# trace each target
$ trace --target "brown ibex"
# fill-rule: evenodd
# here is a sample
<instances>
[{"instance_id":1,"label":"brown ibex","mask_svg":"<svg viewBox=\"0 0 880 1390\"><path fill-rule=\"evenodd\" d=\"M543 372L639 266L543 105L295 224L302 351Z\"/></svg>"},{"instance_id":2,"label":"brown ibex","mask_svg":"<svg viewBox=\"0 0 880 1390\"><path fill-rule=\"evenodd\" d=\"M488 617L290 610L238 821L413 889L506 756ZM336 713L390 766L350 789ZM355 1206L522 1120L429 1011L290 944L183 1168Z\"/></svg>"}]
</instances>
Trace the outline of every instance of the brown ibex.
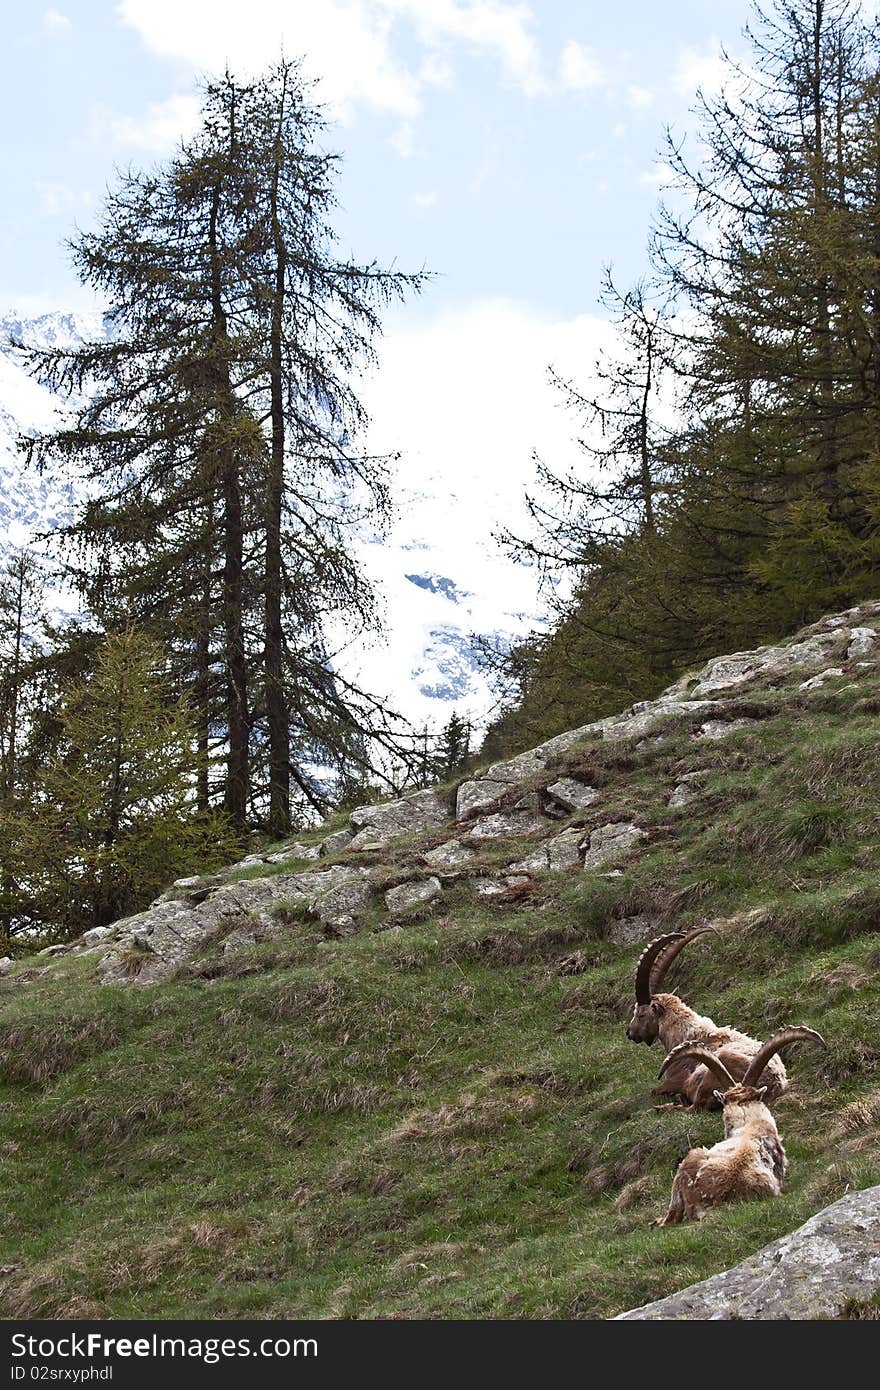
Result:
<instances>
[{"instance_id":1,"label":"brown ibex","mask_svg":"<svg viewBox=\"0 0 880 1390\"><path fill-rule=\"evenodd\" d=\"M784 1029L761 1046L738 1083L715 1053L689 1043L679 1046L664 1061L660 1075L682 1058L697 1059L721 1082L725 1090L716 1093L723 1107L725 1138L711 1148L695 1147L683 1158L674 1177L668 1212L652 1224L665 1225L701 1219L708 1210L735 1198L754 1198L780 1195L787 1168L787 1160L773 1116L763 1100L768 1088L755 1085L768 1061L783 1047L795 1042L810 1040L826 1045L819 1033L804 1026Z\"/></svg>"},{"instance_id":2,"label":"brown ibex","mask_svg":"<svg viewBox=\"0 0 880 1390\"><path fill-rule=\"evenodd\" d=\"M706 932L717 932L712 926L702 926L686 932L667 933L649 942L637 963L635 979L636 1004L627 1032L629 1040L651 1046L658 1037L667 1055L684 1043L697 1043L716 1055L735 1079L741 1078L761 1046L759 1041L735 1029L717 1026L711 1018L697 1014L675 994L658 992L664 977L673 961L688 943ZM668 1065L662 1084L655 1089L654 1094L673 1097L672 1106L697 1109L718 1109L713 1076L703 1062L682 1054ZM773 1055L761 1079L770 1099L776 1099L787 1087L786 1071L781 1059Z\"/></svg>"}]
</instances>

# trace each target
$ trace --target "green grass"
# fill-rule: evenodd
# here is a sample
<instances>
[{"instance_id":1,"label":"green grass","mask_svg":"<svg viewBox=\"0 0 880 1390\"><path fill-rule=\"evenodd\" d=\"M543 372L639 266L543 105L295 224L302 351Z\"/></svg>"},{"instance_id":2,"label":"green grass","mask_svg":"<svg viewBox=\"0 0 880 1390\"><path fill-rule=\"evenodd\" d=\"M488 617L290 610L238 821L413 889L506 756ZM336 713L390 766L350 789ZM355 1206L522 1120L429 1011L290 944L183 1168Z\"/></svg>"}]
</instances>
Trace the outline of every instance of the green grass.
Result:
<instances>
[{"instance_id":1,"label":"green grass","mask_svg":"<svg viewBox=\"0 0 880 1390\"><path fill-rule=\"evenodd\" d=\"M695 745L681 732L643 750L618 745L572 751L557 766L594 775L604 797L577 820L586 827L629 814L650 831L647 846L617 877L559 875L520 901L481 902L463 882L447 893L440 916L389 930L378 911L360 936L330 943L303 912L287 912L282 939L228 959L215 946L168 984L150 988L97 986L91 958L67 958L25 985L0 981L0 1133L5 1199L0 1212L0 1312L7 1317L602 1317L659 1297L720 1270L790 1229L847 1190L880 1182L880 754L875 717L852 694L779 710L720 744ZM775 1107L792 1168L781 1199L728 1206L696 1225L654 1231L677 1162L689 1146L720 1137L719 1116L656 1114L649 1095L661 1057L625 1040L636 954L608 939L613 921L638 912L671 926L737 914L719 942L706 937L681 959L677 981L685 997L718 1020L763 1036L787 1021L816 1025L830 1041L827 1053L805 1048L789 1060L794 1085ZM680 771L706 769L702 799L677 813L665 806ZM375 881L417 871L415 841ZM496 845L478 861L487 869L504 858Z\"/></svg>"}]
</instances>

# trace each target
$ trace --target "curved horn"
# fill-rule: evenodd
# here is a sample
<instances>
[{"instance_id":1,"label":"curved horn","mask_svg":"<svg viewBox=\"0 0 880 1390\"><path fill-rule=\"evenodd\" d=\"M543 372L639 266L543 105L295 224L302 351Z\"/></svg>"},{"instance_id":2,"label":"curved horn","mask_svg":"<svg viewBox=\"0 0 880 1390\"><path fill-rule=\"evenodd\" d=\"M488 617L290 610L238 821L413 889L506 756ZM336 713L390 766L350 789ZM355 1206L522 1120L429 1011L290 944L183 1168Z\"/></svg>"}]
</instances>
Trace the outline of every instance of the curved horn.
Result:
<instances>
[{"instance_id":1,"label":"curved horn","mask_svg":"<svg viewBox=\"0 0 880 1390\"><path fill-rule=\"evenodd\" d=\"M770 1060L784 1047L797 1041L815 1041L823 1046L827 1046L825 1039L816 1031L803 1025L783 1029L762 1045L750 1061L740 1084L747 1086L754 1086Z\"/></svg>"},{"instance_id":2,"label":"curved horn","mask_svg":"<svg viewBox=\"0 0 880 1390\"><path fill-rule=\"evenodd\" d=\"M685 1042L672 1049L664 1060L659 1073L659 1077L663 1076L670 1065L675 1061L684 1057L692 1057L710 1069L726 1090L736 1085L735 1080L718 1056L705 1048Z\"/></svg>"},{"instance_id":3,"label":"curved horn","mask_svg":"<svg viewBox=\"0 0 880 1390\"><path fill-rule=\"evenodd\" d=\"M643 1005L650 1003L652 991L651 986L652 968L657 957L666 947L682 938L684 934L680 932L672 932L653 939L644 949L637 963L635 975L635 987L636 1003Z\"/></svg>"},{"instance_id":4,"label":"curved horn","mask_svg":"<svg viewBox=\"0 0 880 1390\"><path fill-rule=\"evenodd\" d=\"M677 939L671 941L667 949L657 956L650 974L649 989L652 995L657 993L665 975L672 963L686 945L700 935L709 932L720 935L716 927L704 925L683 933L676 933Z\"/></svg>"}]
</instances>

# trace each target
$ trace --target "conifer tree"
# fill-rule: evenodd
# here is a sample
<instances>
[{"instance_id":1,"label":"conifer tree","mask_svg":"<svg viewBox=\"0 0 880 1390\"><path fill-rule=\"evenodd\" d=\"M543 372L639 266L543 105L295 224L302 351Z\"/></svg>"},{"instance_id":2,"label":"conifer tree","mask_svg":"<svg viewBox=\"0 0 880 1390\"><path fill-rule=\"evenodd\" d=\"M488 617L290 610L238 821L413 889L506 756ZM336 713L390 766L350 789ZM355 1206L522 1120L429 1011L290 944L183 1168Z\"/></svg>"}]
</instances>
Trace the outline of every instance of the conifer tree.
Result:
<instances>
[{"instance_id":1,"label":"conifer tree","mask_svg":"<svg viewBox=\"0 0 880 1390\"><path fill-rule=\"evenodd\" d=\"M371 743L397 745L393 717L335 670L331 626L351 632L375 620L371 594L352 555L353 530L367 514L379 523L386 503L382 462L355 448L354 437L367 418L354 388L356 370L372 360L381 304L420 286L422 279L339 258L331 228L337 160L317 148L322 118L308 103L295 64L284 62L260 81L242 85L230 75L205 85L201 127L172 161L149 174L123 173L109 198L102 228L72 244L82 280L111 300L109 339L77 349L30 352L31 366L54 386L89 393L70 428L25 443L32 459L59 453L85 466L94 483L93 498L66 531L68 565L88 605L110 629L132 615L163 640L175 663L175 674L198 710L199 797L203 808L214 801L207 771L215 747L226 749L222 804L239 830L250 817L281 836L291 825L291 778L301 805L324 811L328 797L320 768L346 780L343 765L349 756L372 758Z\"/></svg>"},{"instance_id":2,"label":"conifer tree","mask_svg":"<svg viewBox=\"0 0 880 1390\"><path fill-rule=\"evenodd\" d=\"M220 864L235 844L221 816L198 814L192 768L193 723L187 703L170 695L160 646L135 628L107 636L97 648L91 671L63 688L57 710L53 751L35 777L29 804L3 815L2 830L14 855L15 876L28 903L31 926L40 922L53 931L75 935L92 926L106 924L147 903L175 875Z\"/></svg>"}]
</instances>

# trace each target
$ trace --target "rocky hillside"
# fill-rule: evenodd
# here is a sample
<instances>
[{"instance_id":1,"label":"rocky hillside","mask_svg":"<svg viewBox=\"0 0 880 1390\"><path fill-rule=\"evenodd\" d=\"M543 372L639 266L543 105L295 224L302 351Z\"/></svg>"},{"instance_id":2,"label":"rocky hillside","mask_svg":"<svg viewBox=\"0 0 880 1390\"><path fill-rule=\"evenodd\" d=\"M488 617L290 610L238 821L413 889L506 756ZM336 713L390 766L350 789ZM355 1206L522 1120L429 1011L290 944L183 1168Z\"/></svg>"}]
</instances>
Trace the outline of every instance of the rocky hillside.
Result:
<instances>
[{"instance_id":1,"label":"rocky hillside","mask_svg":"<svg viewBox=\"0 0 880 1390\"><path fill-rule=\"evenodd\" d=\"M178 881L143 914L3 967L0 1051L6 1180L0 1307L6 1316L608 1316L668 1295L747 1256L850 1190L880 1182L880 871L880 602L822 619L781 645L715 659L650 702L566 734L455 785L360 809L341 822L264 849L216 876ZM763 1037L786 1021L812 1024L829 1038L829 1050L791 1058L792 1086L775 1108L792 1164L787 1192L780 1200L727 1207L695 1227L654 1230L676 1162L691 1145L720 1137L718 1115L656 1114L649 1095L660 1057L625 1040L639 944L659 930L710 920L719 928L681 959L680 992L704 1013Z\"/></svg>"}]
</instances>

